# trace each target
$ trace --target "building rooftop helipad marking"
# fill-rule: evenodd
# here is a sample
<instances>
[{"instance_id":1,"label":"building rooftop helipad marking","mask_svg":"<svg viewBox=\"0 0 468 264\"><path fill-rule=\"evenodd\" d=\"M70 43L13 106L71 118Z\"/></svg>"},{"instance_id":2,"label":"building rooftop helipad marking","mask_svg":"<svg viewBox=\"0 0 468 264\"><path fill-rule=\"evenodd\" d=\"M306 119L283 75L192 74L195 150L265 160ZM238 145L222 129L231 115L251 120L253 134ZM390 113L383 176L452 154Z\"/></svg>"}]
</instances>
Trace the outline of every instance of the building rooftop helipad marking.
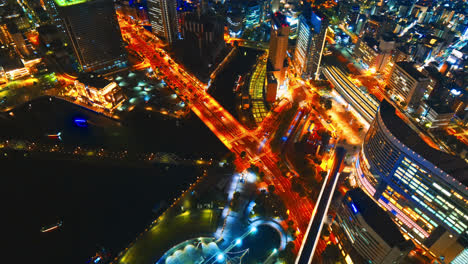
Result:
<instances>
[{"instance_id":1,"label":"building rooftop helipad marking","mask_svg":"<svg viewBox=\"0 0 468 264\"><path fill-rule=\"evenodd\" d=\"M89 1L87 0L54 0L57 5L62 7L74 5L83 3Z\"/></svg>"}]
</instances>

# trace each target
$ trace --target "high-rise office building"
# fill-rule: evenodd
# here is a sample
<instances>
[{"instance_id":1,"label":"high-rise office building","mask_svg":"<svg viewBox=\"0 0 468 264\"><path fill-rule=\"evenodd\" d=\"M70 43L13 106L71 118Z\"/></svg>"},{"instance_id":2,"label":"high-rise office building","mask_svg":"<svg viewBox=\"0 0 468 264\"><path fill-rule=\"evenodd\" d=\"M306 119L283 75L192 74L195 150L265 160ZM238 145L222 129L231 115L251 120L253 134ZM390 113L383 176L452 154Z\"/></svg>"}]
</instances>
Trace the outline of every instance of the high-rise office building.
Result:
<instances>
[{"instance_id":1,"label":"high-rise office building","mask_svg":"<svg viewBox=\"0 0 468 264\"><path fill-rule=\"evenodd\" d=\"M154 34L165 41L171 44L175 42L177 38L178 32L177 6L176 0L148 0L147 4L148 4L149 19L151 23L152 29Z\"/></svg>"},{"instance_id":2,"label":"high-rise office building","mask_svg":"<svg viewBox=\"0 0 468 264\"><path fill-rule=\"evenodd\" d=\"M373 199L377 203L388 211L404 235L426 249L432 254L443 259L448 263L457 256L461 258L468 247L468 180L467 176L468 164L463 160L431 147L397 115L396 110L388 101L384 100L380 105L379 110L366 135L362 150L359 154L355 167L357 182Z\"/></svg>"},{"instance_id":3,"label":"high-rise office building","mask_svg":"<svg viewBox=\"0 0 468 264\"><path fill-rule=\"evenodd\" d=\"M44 0L43 2L42 0L43 6L43 7L49 15L54 24L55 24L60 31L64 32L65 28L64 30L63 22L60 17L57 6L55 0Z\"/></svg>"},{"instance_id":4,"label":"high-rise office building","mask_svg":"<svg viewBox=\"0 0 468 264\"><path fill-rule=\"evenodd\" d=\"M346 252L346 258L350 258L353 263L378 263L383 264L400 263L415 246L410 240L406 240L399 230L397 225L393 223L390 217L385 210L381 208L366 194L359 188L355 188L347 192L342 201L338 204L336 221L338 222L338 228L333 231L339 238L340 245Z\"/></svg>"},{"instance_id":5,"label":"high-rise office building","mask_svg":"<svg viewBox=\"0 0 468 264\"><path fill-rule=\"evenodd\" d=\"M393 69L388 82L388 86L392 94L403 106L407 106L413 108L417 108L419 103L423 96L429 84L429 78L427 77L415 68L414 64L405 61L401 61L396 63Z\"/></svg>"},{"instance_id":6,"label":"high-rise office building","mask_svg":"<svg viewBox=\"0 0 468 264\"><path fill-rule=\"evenodd\" d=\"M260 23L262 19L262 6L260 2L256 1L252 1L248 3L247 4L245 8L246 12L245 17L245 27L248 28L253 28L259 26Z\"/></svg>"},{"instance_id":7,"label":"high-rise office building","mask_svg":"<svg viewBox=\"0 0 468 264\"><path fill-rule=\"evenodd\" d=\"M310 78L317 79L319 74L319 70L325 43L326 34L328 26L328 22L327 18L317 11L308 10L300 16L299 21L297 43L294 55L294 60L298 74L305 78Z\"/></svg>"},{"instance_id":8,"label":"high-rise office building","mask_svg":"<svg viewBox=\"0 0 468 264\"><path fill-rule=\"evenodd\" d=\"M95 0L91 1L75 0L55 0L61 18L79 64L84 72L109 72L119 68L125 67L127 63L127 55L124 48L119 26L114 7L114 2L111 0Z\"/></svg>"},{"instance_id":9,"label":"high-rise office building","mask_svg":"<svg viewBox=\"0 0 468 264\"><path fill-rule=\"evenodd\" d=\"M359 38L355 46L354 55L365 69L373 69L377 72L382 73L387 73L391 71L390 63L392 56L391 52L393 51L395 44L395 40L390 36L384 34L379 41L371 36L366 36Z\"/></svg>"},{"instance_id":10,"label":"high-rise office building","mask_svg":"<svg viewBox=\"0 0 468 264\"><path fill-rule=\"evenodd\" d=\"M285 16L281 12L277 12L271 15L271 28L269 48L269 61L273 72L276 72L277 79L279 80L279 84L283 83L285 72L284 74L285 66L286 53L288 46L288 40L289 36L290 28Z\"/></svg>"}]
</instances>

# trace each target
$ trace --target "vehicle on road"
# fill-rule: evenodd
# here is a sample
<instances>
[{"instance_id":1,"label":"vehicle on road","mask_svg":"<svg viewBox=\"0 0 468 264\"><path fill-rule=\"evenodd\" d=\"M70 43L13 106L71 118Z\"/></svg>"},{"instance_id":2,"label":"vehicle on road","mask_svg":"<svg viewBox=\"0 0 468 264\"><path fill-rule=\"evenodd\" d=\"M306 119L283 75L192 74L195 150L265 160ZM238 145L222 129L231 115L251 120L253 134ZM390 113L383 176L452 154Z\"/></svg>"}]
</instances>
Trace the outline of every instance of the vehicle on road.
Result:
<instances>
[{"instance_id":1,"label":"vehicle on road","mask_svg":"<svg viewBox=\"0 0 468 264\"><path fill-rule=\"evenodd\" d=\"M52 231L57 229L61 227L63 223L62 221L59 221L55 224L50 226L45 226L40 229L41 232L44 233Z\"/></svg>"}]
</instances>

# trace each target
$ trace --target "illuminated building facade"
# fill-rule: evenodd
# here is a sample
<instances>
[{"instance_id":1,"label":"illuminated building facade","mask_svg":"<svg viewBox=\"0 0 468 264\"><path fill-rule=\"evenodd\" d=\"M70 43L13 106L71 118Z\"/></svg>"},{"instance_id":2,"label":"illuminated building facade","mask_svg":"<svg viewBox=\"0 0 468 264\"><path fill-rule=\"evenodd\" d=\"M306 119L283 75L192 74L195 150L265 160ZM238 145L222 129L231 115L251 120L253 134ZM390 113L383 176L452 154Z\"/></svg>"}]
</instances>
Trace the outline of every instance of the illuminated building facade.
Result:
<instances>
[{"instance_id":1,"label":"illuminated building facade","mask_svg":"<svg viewBox=\"0 0 468 264\"><path fill-rule=\"evenodd\" d=\"M281 12L277 12L271 15L271 28L269 48L269 61L271 65L272 70L279 81L280 86L283 83L285 74L285 67L286 52L288 47L288 43L290 28L285 16Z\"/></svg>"},{"instance_id":2,"label":"illuminated building facade","mask_svg":"<svg viewBox=\"0 0 468 264\"><path fill-rule=\"evenodd\" d=\"M231 37L235 38L239 37L242 33L243 26L243 22L244 18L241 10L239 9L232 9L234 10L230 10L227 14L227 18L226 18L229 34Z\"/></svg>"},{"instance_id":3,"label":"illuminated building facade","mask_svg":"<svg viewBox=\"0 0 468 264\"><path fill-rule=\"evenodd\" d=\"M266 75L265 84L266 82L266 101L269 102L275 102L276 98L277 91L278 85L277 81L274 75L271 72Z\"/></svg>"},{"instance_id":4,"label":"illuminated building facade","mask_svg":"<svg viewBox=\"0 0 468 264\"><path fill-rule=\"evenodd\" d=\"M407 255L414 245L410 240L406 240L400 232L396 224L392 222L390 216L359 188L356 188L347 192L342 202L338 204L336 221L339 223L338 229L335 233L339 238L340 246L347 251L345 258L350 258L353 263L400 263Z\"/></svg>"},{"instance_id":5,"label":"illuminated building facade","mask_svg":"<svg viewBox=\"0 0 468 264\"><path fill-rule=\"evenodd\" d=\"M249 2L246 7L245 23L244 23L246 28L253 28L259 25L262 19L262 6L259 2L255 1L251 2Z\"/></svg>"},{"instance_id":6,"label":"illuminated building facade","mask_svg":"<svg viewBox=\"0 0 468 264\"><path fill-rule=\"evenodd\" d=\"M388 82L388 86L393 97L403 105L401 106L408 106L412 108L416 108L422 98L428 87L429 83L429 78L420 72L415 68L414 64L405 61L401 61L396 63L393 69Z\"/></svg>"},{"instance_id":7,"label":"illuminated building facade","mask_svg":"<svg viewBox=\"0 0 468 264\"><path fill-rule=\"evenodd\" d=\"M296 48L294 54L294 60L298 74L305 78L312 78L317 79L319 75L319 70L322 58L328 24L328 20L317 11L309 11L301 15L299 19L297 42Z\"/></svg>"},{"instance_id":8,"label":"illuminated building facade","mask_svg":"<svg viewBox=\"0 0 468 264\"><path fill-rule=\"evenodd\" d=\"M105 79L98 75L92 74L83 74L74 82L75 89L79 98L85 102L90 103L94 106L101 107L107 109L112 109L122 103L126 99L123 92L116 82L112 82Z\"/></svg>"},{"instance_id":9,"label":"illuminated building facade","mask_svg":"<svg viewBox=\"0 0 468 264\"><path fill-rule=\"evenodd\" d=\"M467 177L468 165L463 160L428 146L424 140L403 121L396 115L395 108L385 99L381 104L376 116L365 138L362 150L356 162L356 177L361 188L367 192L379 205L387 210L398 225L403 234L428 250L433 255L444 259L448 263L463 252L468 246L468 198Z\"/></svg>"},{"instance_id":10,"label":"illuminated building facade","mask_svg":"<svg viewBox=\"0 0 468 264\"><path fill-rule=\"evenodd\" d=\"M13 40L11 36L10 32L9 32L6 24L1 24L0 27L0 44L4 46L4 45L8 45L13 42Z\"/></svg>"},{"instance_id":11,"label":"illuminated building facade","mask_svg":"<svg viewBox=\"0 0 468 264\"><path fill-rule=\"evenodd\" d=\"M110 72L127 66L127 55L123 45L122 39L114 8L114 4L112 0L96 0L92 1L78 0L71 1L55 0L58 7L60 16L62 20L71 43L75 54L82 71L87 72Z\"/></svg>"},{"instance_id":12,"label":"illuminated building facade","mask_svg":"<svg viewBox=\"0 0 468 264\"><path fill-rule=\"evenodd\" d=\"M30 74L29 68L25 66L23 60L20 59L15 51L12 46L0 46L0 77L3 81L0 83L6 83L10 80L15 80L19 78L24 77Z\"/></svg>"},{"instance_id":13,"label":"illuminated building facade","mask_svg":"<svg viewBox=\"0 0 468 264\"><path fill-rule=\"evenodd\" d=\"M62 19L60 17L57 5L55 2L55 0L43 0L42 3L43 3L43 7L49 15L52 20L53 24L56 25L57 29L62 32L65 32Z\"/></svg>"},{"instance_id":14,"label":"illuminated building facade","mask_svg":"<svg viewBox=\"0 0 468 264\"><path fill-rule=\"evenodd\" d=\"M440 102L436 100L427 100L429 101L421 103L420 108L422 112L420 116L421 123L425 123L425 126L430 129L442 129L447 127L455 114L453 110L447 105Z\"/></svg>"},{"instance_id":15,"label":"illuminated building facade","mask_svg":"<svg viewBox=\"0 0 468 264\"><path fill-rule=\"evenodd\" d=\"M177 38L178 32L177 8L177 4L176 0L147 0L148 7L149 19L151 23L152 29L154 34L167 42L171 44L175 42Z\"/></svg>"},{"instance_id":16,"label":"illuminated building facade","mask_svg":"<svg viewBox=\"0 0 468 264\"><path fill-rule=\"evenodd\" d=\"M354 54L360 61L362 66L366 69L374 68L378 72L383 72L388 66L391 60L391 52L395 44L395 41L386 41L384 40L378 41L374 38L370 37L364 37L358 39L357 43L354 50Z\"/></svg>"},{"instance_id":17,"label":"illuminated building facade","mask_svg":"<svg viewBox=\"0 0 468 264\"><path fill-rule=\"evenodd\" d=\"M274 70L278 70L282 69L284 64L284 60L286 56L286 52L288 45L289 29L290 29L285 16L278 12L277 12L272 15L271 20L271 32L269 48L269 58Z\"/></svg>"}]
</instances>

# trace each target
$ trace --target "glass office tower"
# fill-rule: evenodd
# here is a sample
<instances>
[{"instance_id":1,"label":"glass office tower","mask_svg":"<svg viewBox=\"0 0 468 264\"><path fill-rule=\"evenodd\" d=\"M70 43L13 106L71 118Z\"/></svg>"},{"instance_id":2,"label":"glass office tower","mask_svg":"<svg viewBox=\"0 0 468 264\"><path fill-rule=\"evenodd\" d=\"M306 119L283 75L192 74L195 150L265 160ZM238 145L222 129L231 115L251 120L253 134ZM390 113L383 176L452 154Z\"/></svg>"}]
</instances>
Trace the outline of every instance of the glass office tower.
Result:
<instances>
[{"instance_id":1,"label":"glass office tower","mask_svg":"<svg viewBox=\"0 0 468 264\"><path fill-rule=\"evenodd\" d=\"M318 78L321 61L325 44L326 33L328 28L328 19L318 11L308 10L301 14L299 20L297 43L294 54L294 60L298 74L304 78L311 78L315 79Z\"/></svg>"},{"instance_id":2,"label":"glass office tower","mask_svg":"<svg viewBox=\"0 0 468 264\"><path fill-rule=\"evenodd\" d=\"M148 11L153 33L168 43L171 44L175 42L177 38L178 31L177 8L177 4L176 0L148 0Z\"/></svg>"},{"instance_id":3,"label":"glass office tower","mask_svg":"<svg viewBox=\"0 0 468 264\"><path fill-rule=\"evenodd\" d=\"M59 15L63 22L67 34L73 47L73 49L79 64L84 72L109 72L127 66L127 54L124 48L121 34L115 11L113 0L55 0L58 7Z\"/></svg>"},{"instance_id":4,"label":"glass office tower","mask_svg":"<svg viewBox=\"0 0 468 264\"><path fill-rule=\"evenodd\" d=\"M427 249L432 254L443 259L448 263L467 248L468 212L467 177L468 165L463 160L431 147L396 114L395 109L390 103L384 100L381 104L378 112L365 138L362 150L356 162L356 173L359 184L378 204L389 211L403 233Z\"/></svg>"}]
</instances>

